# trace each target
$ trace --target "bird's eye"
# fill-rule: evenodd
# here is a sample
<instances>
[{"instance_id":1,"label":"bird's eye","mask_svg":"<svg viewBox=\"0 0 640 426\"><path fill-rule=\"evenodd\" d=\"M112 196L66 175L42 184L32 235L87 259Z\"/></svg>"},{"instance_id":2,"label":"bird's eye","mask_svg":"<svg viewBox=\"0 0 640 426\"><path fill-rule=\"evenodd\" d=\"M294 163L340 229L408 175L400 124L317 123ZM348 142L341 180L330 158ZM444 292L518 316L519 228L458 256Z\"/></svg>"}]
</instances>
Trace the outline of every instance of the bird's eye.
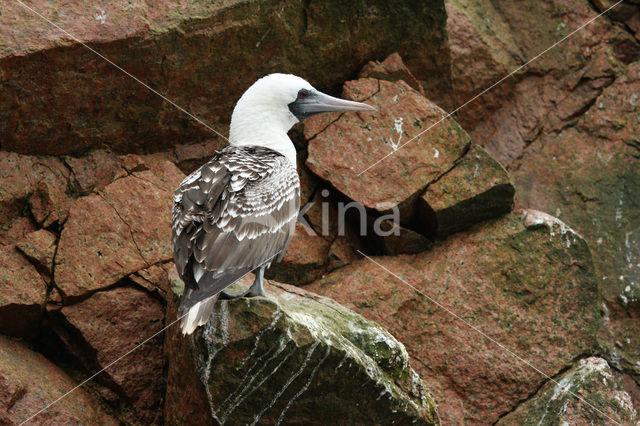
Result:
<instances>
[{"instance_id":1,"label":"bird's eye","mask_svg":"<svg viewBox=\"0 0 640 426\"><path fill-rule=\"evenodd\" d=\"M305 90L300 90L298 94L298 98L303 99L307 97L308 96L308 92Z\"/></svg>"}]
</instances>

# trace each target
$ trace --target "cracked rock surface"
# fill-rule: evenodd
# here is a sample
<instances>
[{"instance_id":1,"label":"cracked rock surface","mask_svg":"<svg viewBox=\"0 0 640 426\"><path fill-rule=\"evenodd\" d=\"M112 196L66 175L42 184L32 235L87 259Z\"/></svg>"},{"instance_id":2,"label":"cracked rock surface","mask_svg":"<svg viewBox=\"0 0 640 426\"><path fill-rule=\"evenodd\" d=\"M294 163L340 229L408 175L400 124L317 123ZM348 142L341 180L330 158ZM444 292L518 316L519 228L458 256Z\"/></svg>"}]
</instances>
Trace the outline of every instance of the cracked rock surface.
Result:
<instances>
[{"instance_id":1,"label":"cracked rock surface","mask_svg":"<svg viewBox=\"0 0 640 426\"><path fill-rule=\"evenodd\" d=\"M453 236L424 253L412 256L376 257L375 261L392 272L387 273L372 261L363 259L336 271L305 288L331 298L385 327L404 343L416 369L436 398L443 423L452 424L495 422L499 417L499 413L509 411L545 382L545 378L500 347L497 342L552 376L572 364L574 358L594 348L600 320L598 292L590 252L583 238L557 219L540 212L527 211L512 213Z\"/></svg>"},{"instance_id":2,"label":"cracked rock surface","mask_svg":"<svg viewBox=\"0 0 640 426\"><path fill-rule=\"evenodd\" d=\"M275 0L204 2L118 2L88 3L83 1L35 0L28 5L108 58L224 134L235 102L249 85L267 72L288 72L305 76L322 90L337 87L373 57L398 50L422 72L418 77L439 91L449 66L446 55L446 16L443 3L439 0L386 2L381 0L330 1L321 3L300 1L284 3ZM155 152L179 144L201 142L212 137L210 131L192 120L154 94L72 41L64 34L15 2L3 3L0 19L0 33L9 35L0 42L0 129L3 133L2 147L22 153L55 154L81 154L91 148L107 148L117 153ZM28 124L21 121L22 116L30 117ZM313 54L300 54L302 47Z\"/></svg>"},{"instance_id":3,"label":"cracked rock surface","mask_svg":"<svg viewBox=\"0 0 640 426\"><path fill-rule=\"evenodd\" d=\"M21 343L0 335L0 403L0 423L12 425L25 421L46 405L76 386L76 382L67 376L64 371L41 355L29 349ZM37 424L87 424L118 425L117 421L106 413L95 399L83 389L79 389L47 411L40 414L31 421Z\"/></svg>"},{"instance_id":4,"label":"cracked rock surface","mask_svg":"<svg viewBox=\"0 0 640 426\"><path fill-rule=\"evenodd\" d=\"M345 308L332 300L287 285L271 282L267 286L268 297L221 301L208 323L196 331L179 350L175 347L170 362L173 368L186 364L172 357L192 357L201 390L187 402L179 394L178 387L170 380L181 372L169 372L169 388L175 389L167 402L170 411L183 422L192 423L193 419L181 413L192 411L190 404L205 405L198 398L206 400L211 418L208 423L254 424L258 423L279 424L302 423L327 424L339 419L341 423L350 424L360 423L439 424L434 401L409 363L409 357L404 346L382 327ZM249 285L253 277L246 277L245 283Z\"/></svg>"},{"instance_id":5,"label":"cracked rock surface","mask_svg":"<svg viewBox=\"0 0 640 426\"><path fill-rule=\"evenodd\" d=\"M628 0L462 108L466 102L610 6L615 0L474 0L277 2L272 0L207 2L113 2L100 5L80 1L32 0L29 4L224 134L236 98L257 77L274 71L300 74L320 90L377 105L378 114L316 115L289 132L298 152L303 219L283 260L268 273L270 298L219 303L210 324L186 339L177 330L169 231L173 187L227 143L49 26L11 1L0 7L0 60L0 424L16 424L154 334L161 333L36 419L39 424L198 424L267 422L272 423L387 423L500 424L635 423L640 402L640 198L638 87L640 80L640 1ZM569 386L589 403L571 397L544 374ZM362 202L365 215L344 208ZM390 153L389 157L358 177L358 173ZM544 373L509 355L508 349Z\"/></svg>"},{"instance_id":6,"label":"cracked rock surface","mask_svg":"<svg viewBox=\"0 0 640 426\"><path fill-rule=\"evenodd\" d=\"M500 419L497 425L560 424L612 424L616 422L623 425L633 425L638 423L638 417L630 396L625 390L620 380L615 376L613 371L604 358L590 357L579 361L576 365L547 384L532 397L506 416Z\"/></svg>"},{"instance_id":7,"label":"cracked rock surface","mask_svg":"<svg viewBox=\"0 0 640 426\"><path fill-rule=\"evenodd\" d=\"M337 189L351 199L365 206L382 212L401 205L403 210L410 211L416 202L411 198L452 167L456 161L468 150L470 142L468 135L455 121L449 118L440 122L447 113L403 81L392 82L370 78L366 78L344 83L343 98L359 101L365 101L377 108L379 112L368 114L343 114L309 141L307 165L315 174L328 181ZM414 135L431 127L435 126L417 141L400 148ZM308 137L314 134L315 122L304 127ZM389 156L375 167L362 174L364 170L385 156ZM328 120L324 117L317 120Z\"/></svg>"},{"instance_id":8,"label":"cracked rock surface","mask_svg":"<svg viewBox=\"0 0 640 426\"><path fill-rule=\"evenodd\" d=\"M55 267L55 282L66 297L77 296L112 285L125 276L152 264L170 260L172 256L170 241L170 214L173 192L184 176L173 164L166 162L151 169L133 173L115 181L96 193L79 199L71 208L68 219L61 234ZM158 213L150 216L149 211Z\"/></svg>"}]
</instances>

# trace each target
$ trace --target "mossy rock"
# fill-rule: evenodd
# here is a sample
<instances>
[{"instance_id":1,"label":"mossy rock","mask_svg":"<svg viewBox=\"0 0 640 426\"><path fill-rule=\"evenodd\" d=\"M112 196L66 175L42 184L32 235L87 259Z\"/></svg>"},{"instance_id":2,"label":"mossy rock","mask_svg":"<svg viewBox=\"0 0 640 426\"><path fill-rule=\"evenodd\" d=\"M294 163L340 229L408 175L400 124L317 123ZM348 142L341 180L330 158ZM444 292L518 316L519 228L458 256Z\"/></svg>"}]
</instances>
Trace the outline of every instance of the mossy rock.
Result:
<instances>
[{"instance_id":1,"label":"mossy rock","mask_svg":"<svg viewBox=\"0 0 640 426\"><path fill-rule=\"evenodd\" d=\"M198 328L191 337L186 337L196 374L202 383L212 419L220 423L243 424L267 423L326 424L339 420L342 424L439 424L435 402L410 364L405 347L383 328L329 299L289 286L271 282L267 287L268 297L246 298L218 302L215 312L207 324Z\"/></svg>"}]
</instances>

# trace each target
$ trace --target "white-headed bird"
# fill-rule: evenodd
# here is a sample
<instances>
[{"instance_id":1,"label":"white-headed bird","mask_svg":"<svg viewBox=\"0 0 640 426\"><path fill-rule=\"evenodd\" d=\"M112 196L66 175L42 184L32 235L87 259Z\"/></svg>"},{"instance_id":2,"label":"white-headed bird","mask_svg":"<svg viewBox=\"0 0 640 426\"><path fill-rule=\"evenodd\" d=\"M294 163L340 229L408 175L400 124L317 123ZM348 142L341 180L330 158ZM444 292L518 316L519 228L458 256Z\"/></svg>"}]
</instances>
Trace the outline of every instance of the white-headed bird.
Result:
<instances>
[{"instance_id":1,"label":"white-headed bird","mask_svg":"<svg viewBox=\"0 0 640 426\"><path fill-rule=\"evenodd\" d=\"M199 326L207 322L218 297L264 296L263 282L264 270L273 262L281 259L293 235L300 205L300 186L296 163L296 150L287 133L294 124L312 115L325 112L370 111L376 109L366 104L339 99L319 92L301 77L284 74L270 74L256 81L239 99L232 114L229 137L230 146L223 149L205 164L185 178L175 192L172 214L172 238L175 263L179 274L186 286L178 312L183 333L190 334ZM239 295L229 294L223 290L252 271L256 272L256 279L246 293Z\"/></svg>"}]
</instances>

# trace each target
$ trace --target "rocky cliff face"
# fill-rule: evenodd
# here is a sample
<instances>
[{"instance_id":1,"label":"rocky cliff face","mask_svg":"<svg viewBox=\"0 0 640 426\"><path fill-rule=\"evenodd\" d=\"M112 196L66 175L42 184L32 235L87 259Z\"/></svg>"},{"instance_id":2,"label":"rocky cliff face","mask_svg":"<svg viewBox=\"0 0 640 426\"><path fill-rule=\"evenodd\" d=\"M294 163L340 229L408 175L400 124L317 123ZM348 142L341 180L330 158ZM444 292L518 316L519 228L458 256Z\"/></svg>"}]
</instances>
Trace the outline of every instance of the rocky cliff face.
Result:
<instances>
[{"instance_id":1,"label":"rocky cliff face","mask_svg":"<svg viewBox=\"0 0 640 426\"><path fill-rule=\"evenodd\" d=\"M214 137L212 132L189 118L171 105L74 41L88 43L103 55L179 105L188 107L191 112L225 135L234 102L251 83L266 73L284 71L305 76L320 89L337 88L372 58L384 56L399 49L432 87L444 92L441 76L447 76L448 66L444 5L438 0L389 2L381 1L331 1L318 3L299 0L285 3L274 1L247 2L233 1L148 4L140 1L95 3L50 1L29 2L29 6L68 32L63 33L17 3L6 3L0 21L1 33L9 34L0 45L0 90L3 94L1 102L0 129L4 134L1 148L24 153L51 154L81 154L90 148L107 147L119 153L159 151L180 143L189 143Z\"/></svg>"},{"instance_id":2,"label":"rocky cliff face","mask_svg":"<svg viewBox=\"0 0 640 426\"><path fill-rule=\"evenodd\" d=\"M450 112L614 3L584 0L527 2L479 0L400 2L276 2L264 1L184 4L32 2L28 5L73 35L65 35L13 1L0 6L0 68L0 424L19 424L102 368L107 370L32 420L34 424L182 424L257 423L486 424L637 423L640 400L640 180L637 103L640 74L640 3L626 1L451 116ZM225 142L79 44L81 40L224 134L235 99L254 79L273 70L301 74L319 88L377 106L378 115L316 115L294 129L291 136L298 147L304 214L284 260L269 271L268 298L220 302L210 321L186 339L174 325L180 282L172 269L169 224L173 188Z\"/></svg>"}]
</instances>

